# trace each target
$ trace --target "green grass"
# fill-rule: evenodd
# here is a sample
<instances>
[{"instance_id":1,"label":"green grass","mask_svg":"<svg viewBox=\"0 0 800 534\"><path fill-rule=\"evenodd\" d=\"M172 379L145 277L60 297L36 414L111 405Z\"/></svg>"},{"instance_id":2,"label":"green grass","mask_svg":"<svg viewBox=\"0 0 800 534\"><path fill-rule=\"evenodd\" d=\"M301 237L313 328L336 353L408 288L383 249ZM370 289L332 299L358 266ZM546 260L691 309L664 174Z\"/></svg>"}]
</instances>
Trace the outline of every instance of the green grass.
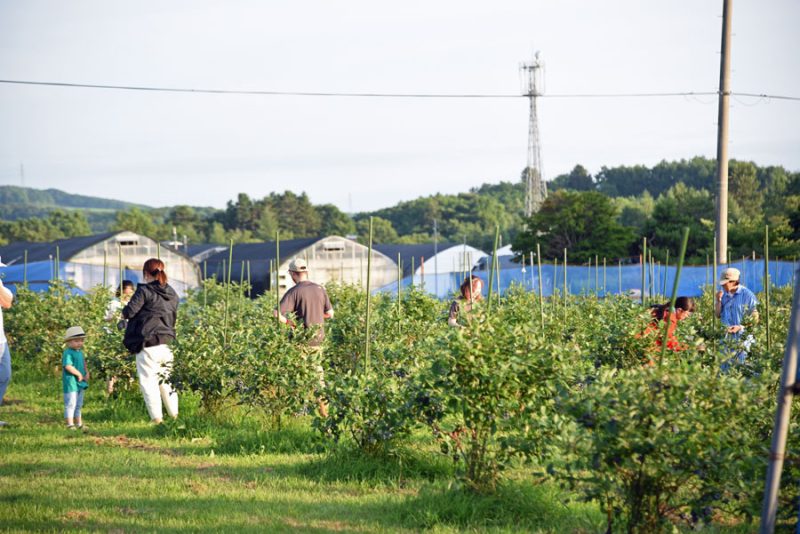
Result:
<instances>
[{"instance_id":1,"label":"green grass","mask_svg":"<svg viewBox=\"0 0 800 534\"><path fill-rule=\"evenodd\" d=\"M564 502L566 497L554 485L536 485L523 469L511 474L511 479L493 496L472 495L453 486L452 467L446 459L433 453L435 446L425 434L419 434L400 452L387 458L366 458L344 446L333 448L313 431L307 418L299 417L285 423L281 431L269 431L258 414L245 414L231 406L214 419L204 416L192 397L181 398L181 420L154 427L147 422L145 409L137 390L107 400L96 383L89 391L83 413L88 432L67 431L63 426L60 378L17 369L7 396L12 402L0 408L0 417L11 425L0 429L0 524L10 531L194 531L415 532L426 530L433 532L600 532L604 519L595 506Z\"/></svg>"}]
</instances>

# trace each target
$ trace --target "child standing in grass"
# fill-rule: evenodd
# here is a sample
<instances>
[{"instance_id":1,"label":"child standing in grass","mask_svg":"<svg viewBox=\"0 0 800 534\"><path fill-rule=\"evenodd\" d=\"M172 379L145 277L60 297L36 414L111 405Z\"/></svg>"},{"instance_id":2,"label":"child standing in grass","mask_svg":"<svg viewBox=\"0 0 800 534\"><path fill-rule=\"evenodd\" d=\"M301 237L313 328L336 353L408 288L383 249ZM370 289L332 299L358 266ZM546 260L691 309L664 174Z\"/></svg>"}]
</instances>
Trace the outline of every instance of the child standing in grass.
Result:
<instances>
[{"instance_id":1,"label":"child standing in grass","mask_svg":"<svg viewBox=\"0 0 800 534\"><path fill-rule=\"evenodd\" d=\"M71 430L82 429L83 425L81 415L81 410L83 403L85 390L88 386L89 374L86 367L83 349L85 334L84 330L78 326L72 326L65 331L64 341L67 345L62 354L62 361L63 371L62 378L64 397L64 412L67 428Z\"/></svg>"}]
</instances>

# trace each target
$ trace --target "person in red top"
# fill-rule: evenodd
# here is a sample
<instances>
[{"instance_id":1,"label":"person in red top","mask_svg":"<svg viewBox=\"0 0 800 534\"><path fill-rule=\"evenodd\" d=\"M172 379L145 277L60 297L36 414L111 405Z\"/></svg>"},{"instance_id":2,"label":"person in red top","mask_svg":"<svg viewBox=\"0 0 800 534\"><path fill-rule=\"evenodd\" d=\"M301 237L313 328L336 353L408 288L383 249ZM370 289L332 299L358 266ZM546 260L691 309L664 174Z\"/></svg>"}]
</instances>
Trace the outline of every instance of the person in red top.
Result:
<instances>
[{"instance_id":1,"label":"person in red top","mask_svg":"<svg viewBox=\"0 0 800 534\"><path fill-rule=\"evenodd\" d=\"M654 348L662 348L663 330L663 326L660 321L668 321L669 325L667 329L667 349L677 352L685 350L688 348L685 344L679 342L675 336L678 322L687 318L695 311L695 301L690 297L677 297L675 305L675 314L670 313L670 303L666 303L661 305L656 305L651 308L651 313L653 319L646 329L637 337L654 337Z\"/></svg>"}]
</instances>

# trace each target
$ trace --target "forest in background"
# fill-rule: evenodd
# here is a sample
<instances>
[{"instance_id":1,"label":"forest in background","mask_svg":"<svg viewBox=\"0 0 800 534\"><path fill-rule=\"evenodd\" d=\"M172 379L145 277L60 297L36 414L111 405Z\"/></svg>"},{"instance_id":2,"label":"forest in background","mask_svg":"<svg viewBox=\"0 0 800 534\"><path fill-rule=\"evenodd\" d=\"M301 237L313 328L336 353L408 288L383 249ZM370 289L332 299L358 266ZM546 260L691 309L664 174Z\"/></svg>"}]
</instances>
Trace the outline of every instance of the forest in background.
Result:
<instances>
[{"instance_id":1,"label":"forest in background","mask_svg":"<svg viewBox=\"0 0 800 534\"><path fill-rule=\"evenodd\" d=\"M161 240L186 237L189 243L238 243L273 240L278 229L283 239L331 235L352 235L365 242L371 215L375 243L418 243L434 241L434 220L439 241L466 242L486 250L492 247L495 227L500 226L502 243L512 243L515 251L529 253L539 243L546 257L560 256L566 246L573 262L585 262L597 255L611 259L635 257L645 236L658 259L677 251L683 226L690 226L689 260L700 261L713 251L715 160L696 156L690 160L664 161L652 167L638 166L603 167L593 176L581 164L548 182L549 195L537 214L527 220L524 216L524 168L518 180L488 183L464 193L422 197L376 211L347 214L331 204L313 204L306 193L273 192L259 200L241 192L222 209L181 205L159 208L65 193L54 189L40 190L11 186L0 186L0 244L16 241L45 241L115 230L130 230ZM765 225L770 225L771 253L782 258L800 255L800 172L791 172L779 166L764 166L732 160L729 165L729 245L732 257L761 253Z\"/></svg>"}]
</instances>

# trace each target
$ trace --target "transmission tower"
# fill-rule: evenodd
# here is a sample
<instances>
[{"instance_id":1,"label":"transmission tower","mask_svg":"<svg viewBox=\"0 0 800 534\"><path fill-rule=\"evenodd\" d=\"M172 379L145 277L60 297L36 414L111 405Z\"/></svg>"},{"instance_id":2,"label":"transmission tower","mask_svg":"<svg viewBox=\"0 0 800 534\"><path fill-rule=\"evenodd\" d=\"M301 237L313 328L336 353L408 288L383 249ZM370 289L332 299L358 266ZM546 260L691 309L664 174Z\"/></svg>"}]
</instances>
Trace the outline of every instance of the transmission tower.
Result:
<instances>
[{"instance_id":1,"label":"transmission tower","mask_svg":"<svg viewBox=\"0 0 800 534\"><path fill-rule=\"evenodd\" d=\"M540 58L540 54L537 50L532 61L521 65L520 70L524 78L524 94L529 98L530 104L529 130L528 141L528 153L526 173L526 192L525 215L529 216L538 211L547 194L546 184L543 177L540 139L538 121L537 100L543 93L543 85L544 63Z\"/></svg>"}]
</instances>

